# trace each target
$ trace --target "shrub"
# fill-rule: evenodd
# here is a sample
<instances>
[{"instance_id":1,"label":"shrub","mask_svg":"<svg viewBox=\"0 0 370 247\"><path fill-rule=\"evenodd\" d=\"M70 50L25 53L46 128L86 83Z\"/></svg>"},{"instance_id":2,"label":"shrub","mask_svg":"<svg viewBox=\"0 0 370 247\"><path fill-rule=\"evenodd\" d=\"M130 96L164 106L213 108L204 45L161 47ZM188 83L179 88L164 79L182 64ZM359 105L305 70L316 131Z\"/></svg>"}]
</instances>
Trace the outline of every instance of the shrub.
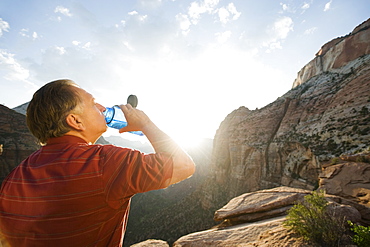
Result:
<instances>
[{"instance_id":1,"label":"shrub","mask_svg":"<svg viewBox=\"0 0 370 247\"><path fill-rule=\"evenodd\" d=\"M370 227L366 227L352 223L351 221L348 221L348 223L351 227L351 230L356 234L352 237L352 241L359 247L366 247L370 246Z\"/></svg>"},{"instance_id":2,"label":"shrub","mask_svg":"<svg viewBox=\"0 0 370 247\"><path fill-rule=\"evenodd\" d=\"M314 192L310 195L305 196L303 202L299 202L291 208L288 212L287 218L283 225L300 236L306 241L323 246L338 246L345 233L345 220L335 215L335 210L328 210L328 201L325 199L323 191Z\"/></svg>"},{"instance_id":3,"label":"shrub","mask_svg":"<svg viewBox=\"0 0 370 247\"><path fill-rule=\"evenodd\" d=\"M356 157L356 162L363 163L369 163L370 162L368 158L364 156L360 156L362 155Z\"/></svg>"},{"instance_id":4,"label":"shrub","mask_svg":"<svg viewBox=\"0 0 370 247\"><path fill-rule=\"evenodd\" d=\"M331 163L329 164L333 165L338 164L340 160L338 157L335 157L331 159Z\"/></svg>"}]
</instances>

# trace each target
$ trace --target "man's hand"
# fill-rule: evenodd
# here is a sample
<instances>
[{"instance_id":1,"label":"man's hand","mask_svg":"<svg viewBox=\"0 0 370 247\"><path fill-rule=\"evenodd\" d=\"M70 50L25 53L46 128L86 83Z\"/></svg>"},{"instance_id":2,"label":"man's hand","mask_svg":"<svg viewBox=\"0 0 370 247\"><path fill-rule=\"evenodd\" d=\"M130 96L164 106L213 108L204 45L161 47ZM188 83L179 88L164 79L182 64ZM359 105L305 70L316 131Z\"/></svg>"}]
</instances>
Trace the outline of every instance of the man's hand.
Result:
<instances>
[{"instance_id":1,"label":"man's hand","mask_svg":"<svg viewBox=\"0 0 370 247\"><path fill-rule=\"evenodd\" d=\"M128 125L127 126L120 129L119 132L120 133L132 131L142 131L144 127L148 125L153 124L147 115L142 111L132 107L130 104L126 104L128 105L121 105L119 106L123 112L125 116Z\"/></svg>"}]
</instances>

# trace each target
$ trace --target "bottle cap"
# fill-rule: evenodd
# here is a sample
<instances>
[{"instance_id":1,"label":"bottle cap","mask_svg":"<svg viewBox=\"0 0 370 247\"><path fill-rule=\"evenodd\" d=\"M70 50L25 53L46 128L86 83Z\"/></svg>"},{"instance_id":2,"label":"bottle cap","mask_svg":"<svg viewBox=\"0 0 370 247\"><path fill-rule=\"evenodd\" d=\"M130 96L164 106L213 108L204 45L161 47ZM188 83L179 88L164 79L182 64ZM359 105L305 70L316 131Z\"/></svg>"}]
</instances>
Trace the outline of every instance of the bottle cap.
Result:
<instances>
[{"instance_id":1,"label":"bottle cap","mask_svg":"<svg viewBox=\"0 0 370 247\"><path fill-rule=\"evenodd\" d=\"M136 95L130 95L127 100L127 104L129 104L134 108L136 108L138 104L138 99Z\"/></svg>"}]
</instances>

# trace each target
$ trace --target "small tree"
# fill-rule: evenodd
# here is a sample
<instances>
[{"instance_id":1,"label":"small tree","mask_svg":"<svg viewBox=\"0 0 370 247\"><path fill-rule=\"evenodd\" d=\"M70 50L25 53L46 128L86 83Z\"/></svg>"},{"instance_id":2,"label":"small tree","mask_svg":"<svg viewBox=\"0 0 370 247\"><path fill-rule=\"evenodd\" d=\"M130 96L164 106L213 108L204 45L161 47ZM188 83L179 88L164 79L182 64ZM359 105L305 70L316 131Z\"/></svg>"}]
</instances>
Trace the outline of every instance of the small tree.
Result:
<instances>
[{"instance_id":1,"label":"small tree","mask_svg":"<svg viewBox=\"0 0 370 247\"><path fill-rule=\"evenodd\" d=\"M348 223L351 227L351 229L355 234L352 238L352 240L357 246L362 247L366 247L370 246L370 227L366 227L352 223L351 221L348 221Z\"/></svg>"},{"instance_id":2,"label":"small tree","mask_svg":"<svg viewBox=\"0 0 370 247\"><path fill-rule=\"evenodd\" d=\"M323 191L314 192L310 195L305 196L303 202L299 202L289 210L286 221L283 223L285 227L292 230L305 240L322 246L337 246L345 233L345 219L336 216L334 210L328 210L329 203L325 198Z\"/></svg>"}]
</instances>

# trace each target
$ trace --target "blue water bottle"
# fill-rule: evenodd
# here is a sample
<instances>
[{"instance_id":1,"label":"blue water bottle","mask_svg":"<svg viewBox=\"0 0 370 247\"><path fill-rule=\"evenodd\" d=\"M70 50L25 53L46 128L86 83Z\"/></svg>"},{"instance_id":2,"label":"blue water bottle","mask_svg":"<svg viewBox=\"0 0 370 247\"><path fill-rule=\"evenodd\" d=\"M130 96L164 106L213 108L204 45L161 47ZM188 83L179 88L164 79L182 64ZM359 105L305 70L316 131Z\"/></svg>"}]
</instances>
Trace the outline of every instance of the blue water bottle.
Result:
<instances>
[{"instance_id":1,"label":"blue water bottle","mask_svg":"<svg viewBox=\"0 0 370 247\"><path fill-rule=\"evenodd\" d=\"M125 118L124 114L121 109L118 105L116 105L112 107L106 107L106 109L103 113L105 117L105 121L106 121L108 127L114 128L116 129L120 129L126 126L127 126L127 122ZM135 108L137 105L137 97L134 95L130 95L127 101L130 104ZM145 135L140 131L132 131L131 133L142 136Z\"/></svg>"}]
</instances>

